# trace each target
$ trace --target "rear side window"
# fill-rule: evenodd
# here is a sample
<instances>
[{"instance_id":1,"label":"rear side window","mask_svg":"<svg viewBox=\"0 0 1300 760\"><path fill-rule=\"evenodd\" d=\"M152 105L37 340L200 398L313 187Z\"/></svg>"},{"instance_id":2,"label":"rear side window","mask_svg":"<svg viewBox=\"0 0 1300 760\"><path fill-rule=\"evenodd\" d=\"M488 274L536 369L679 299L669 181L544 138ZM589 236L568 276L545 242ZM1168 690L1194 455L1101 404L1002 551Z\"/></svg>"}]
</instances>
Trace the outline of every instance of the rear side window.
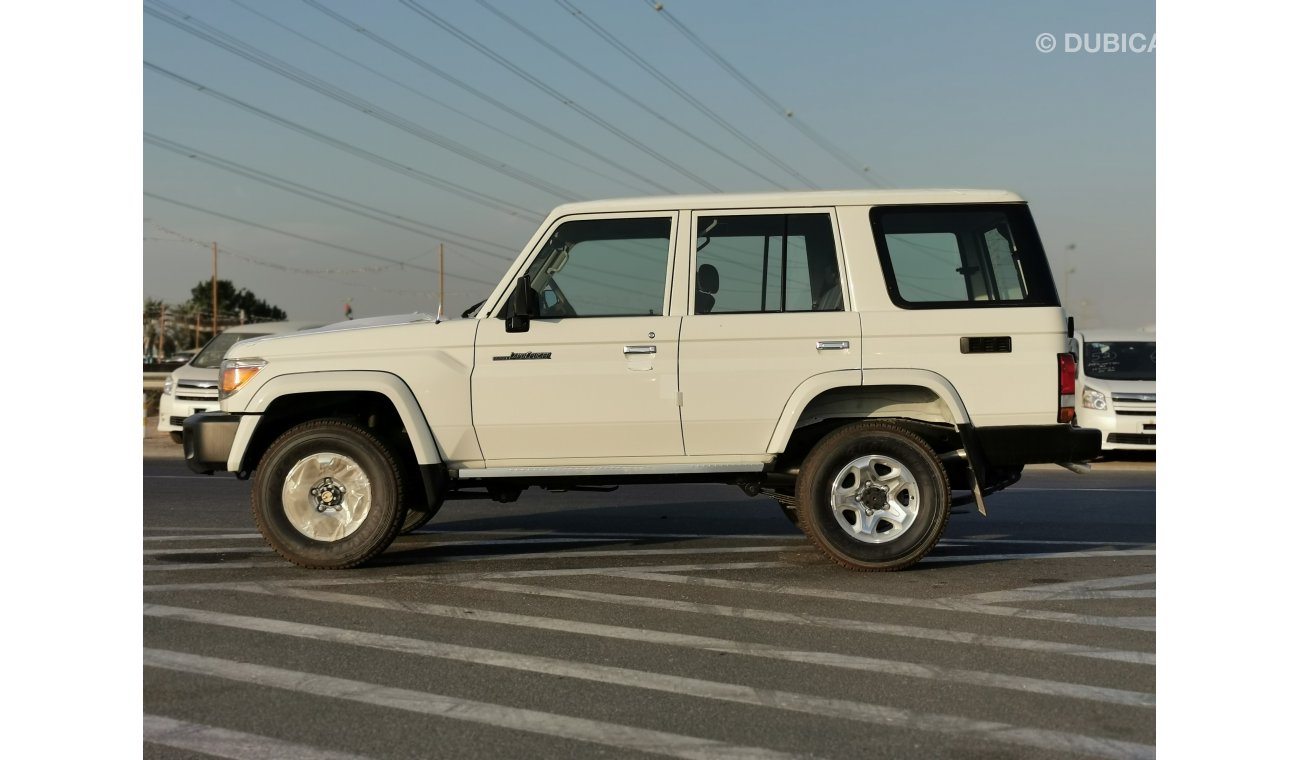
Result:
<instances>
[{"instance_id":1,"label":"rear side window","mask_svg":"<svg viewBox=\"0 0 1300 760\"><path fill-rule=\"evenodd\" d=\"M1043 249L1027 207L1023 204L971 205L896 207L875 207L871 213L873 228L891 300L902 308L966 308L1024 306L1056 306L1060 305Z\"/></svg>"},{"instance_id":2,"label":"rear side window","mask_svg":"<svg viewBox=\"0 0 1300 760\"><path fill-rule=\"evenodd\" d=\"M711 216L699 216L696 243L697 272L694 314L840 311L844 308L837 253L830 216L826 213L796 213Z\"/></svg>"}]
</instances>

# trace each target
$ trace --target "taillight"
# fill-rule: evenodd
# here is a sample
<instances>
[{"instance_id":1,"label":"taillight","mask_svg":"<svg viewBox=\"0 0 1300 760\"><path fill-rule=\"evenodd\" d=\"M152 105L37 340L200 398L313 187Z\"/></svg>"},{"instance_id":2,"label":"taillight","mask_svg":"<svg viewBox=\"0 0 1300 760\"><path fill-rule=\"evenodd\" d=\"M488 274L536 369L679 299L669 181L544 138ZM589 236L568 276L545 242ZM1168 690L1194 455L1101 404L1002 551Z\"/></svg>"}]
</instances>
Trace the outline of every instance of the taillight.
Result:
<instances>
[{"instance_id":1,"label":"taillight","mask_svg":"<svg viewBox=\"0 0 1300 760\"><path fill-rule=\"evenodd\" d=\"M1059 396L1058 413L1058 422L1063 423L1073 422L1075 418L1075 398L1077 370L1075 357L1070 353L1060 353L1058 357L1058 392Z\"/></svg>"}]
</instances>

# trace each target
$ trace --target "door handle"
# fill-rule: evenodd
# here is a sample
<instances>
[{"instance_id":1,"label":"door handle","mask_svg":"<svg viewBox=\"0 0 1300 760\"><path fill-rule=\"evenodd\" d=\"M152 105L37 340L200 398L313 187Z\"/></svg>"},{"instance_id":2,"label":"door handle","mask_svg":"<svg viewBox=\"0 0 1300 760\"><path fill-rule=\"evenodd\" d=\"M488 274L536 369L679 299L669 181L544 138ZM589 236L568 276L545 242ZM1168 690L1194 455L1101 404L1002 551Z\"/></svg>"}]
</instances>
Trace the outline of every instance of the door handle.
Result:
<instances>
[{"instance_id":1,"label":"door handle","mask_svg":"<svg viewBox=\"0 0 1300 760\"><path fill-rule=\"evenodd\" d=\"M845 340L834 340L830 341L817 341L816 345L817 351L834 350L842 350L849 349L850 345L849 341Z\"/></svg>"},{"instance_id":2,"label":"door handle","mask_svg":"<svg viewBox=\"0 0 1300 760\"><path fill-rule=\"evenodd\" d=\"M634 346L630 345L628 346L624 346L623 351L624 355L641 354L655 354L657 350L655 345L647 345Z\"/></svg>"}]
</instances>

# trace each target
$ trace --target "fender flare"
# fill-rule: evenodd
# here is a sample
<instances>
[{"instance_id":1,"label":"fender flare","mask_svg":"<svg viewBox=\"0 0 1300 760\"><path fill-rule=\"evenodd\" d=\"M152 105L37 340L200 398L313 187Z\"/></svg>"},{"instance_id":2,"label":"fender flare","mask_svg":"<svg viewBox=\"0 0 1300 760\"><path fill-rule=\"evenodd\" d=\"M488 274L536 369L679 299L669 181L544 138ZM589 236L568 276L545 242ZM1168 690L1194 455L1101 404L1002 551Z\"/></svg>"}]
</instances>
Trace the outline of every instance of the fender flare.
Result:
<instances>
[{"instance_id":1,"label":"fender flare","mask_svg":"<svg viewBox=\"0 0 1300 760\"><path fill-rule=\"evenodd\" d=\"M969 414L954 386L943 376L929 370L909 369L869 369L865 370L841 370L823 373L808 378L795 389L783 410L768 446L767 453L776 454L784 450L803 412L814 398L829 390L845 387L904 386L920 387L930 391L946 406L959 430L970 425Z\"/></svg>"},{"instance_id":2,"label":"fender flare","mask_svg":"<svg viewBox=\"0 0 1300 760\"><path fill-rule=\"evenodd\" d=\"M351 391L374 392L384 396L393 404L407 432L418 463L424 465L442 463L443 458L421 407L407 384L398 376L389 372L364 370L289 373L272 377L256 389L245 408L229 455L228 468L238 473L242 468L242 460L257 424L273 403L283 397L307 393Z\"/></svg>"}]
</instances>

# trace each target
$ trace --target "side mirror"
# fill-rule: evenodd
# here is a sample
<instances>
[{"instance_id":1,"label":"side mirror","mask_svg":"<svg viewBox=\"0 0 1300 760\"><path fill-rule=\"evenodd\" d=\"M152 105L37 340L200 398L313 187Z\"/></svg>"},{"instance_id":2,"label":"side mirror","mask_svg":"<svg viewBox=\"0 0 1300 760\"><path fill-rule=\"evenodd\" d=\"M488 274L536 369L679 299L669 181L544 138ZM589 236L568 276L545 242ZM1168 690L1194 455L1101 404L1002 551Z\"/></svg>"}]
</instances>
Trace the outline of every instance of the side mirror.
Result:
<instances>
[{"instance_id":1,"label":"side mirror","mask_svg":"<svg viewBox=\"0 0 1300 760\"><path fill-rule=\"evenodd\" d=\"M538 294L531 288L529 276L525 275L518 279L515 288L510 297L506 313L506 333L528 332L531 318L538 316L540 312Z\"/></svg>"}]
</instances>

